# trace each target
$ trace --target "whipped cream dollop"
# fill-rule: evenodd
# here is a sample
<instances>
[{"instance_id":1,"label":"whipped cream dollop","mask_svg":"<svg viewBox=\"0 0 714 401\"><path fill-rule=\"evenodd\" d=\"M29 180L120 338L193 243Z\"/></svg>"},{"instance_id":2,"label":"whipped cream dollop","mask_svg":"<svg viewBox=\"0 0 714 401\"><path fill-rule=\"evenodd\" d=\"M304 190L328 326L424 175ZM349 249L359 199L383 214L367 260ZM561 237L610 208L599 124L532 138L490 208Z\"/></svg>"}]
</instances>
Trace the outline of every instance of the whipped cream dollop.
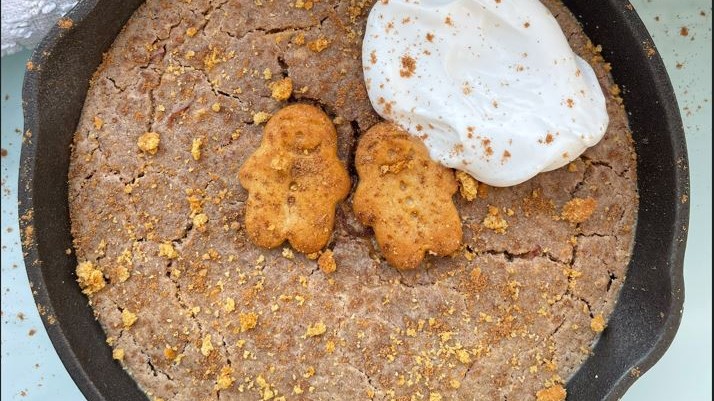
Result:
<instances>
[{"instance_id":1,"label":"whipped cream dollop","mask_svg":"<svg viewBox=\"0 0 714 401\"><path fill-rule=\"evenodd\" d=\"M377 2L369 14L363 44L363 69L370 101L380 115L423 140L432 158L447 166L467 172L478 180L493 186L509 186L523 182L541 172L552 170L569 163L602 138L609 121L604 96L593 69L572 51L563 32L549 10L537 0L389 0Z\"/></svg>"}]
</instances>

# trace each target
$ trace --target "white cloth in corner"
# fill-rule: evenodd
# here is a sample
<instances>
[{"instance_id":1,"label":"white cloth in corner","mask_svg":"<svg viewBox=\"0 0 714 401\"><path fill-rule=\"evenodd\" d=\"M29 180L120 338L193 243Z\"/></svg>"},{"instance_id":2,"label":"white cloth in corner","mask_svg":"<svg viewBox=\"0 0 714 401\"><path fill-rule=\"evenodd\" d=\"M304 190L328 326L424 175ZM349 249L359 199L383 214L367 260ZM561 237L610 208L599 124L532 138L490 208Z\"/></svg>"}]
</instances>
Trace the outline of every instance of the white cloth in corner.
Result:
<instances>
[{"instance_id":1,"label":"white cloth in corner","mask_svg":"<svg viewBox=\"0 0 714 401\"><path fill-rule=\"evenodd\" d=\"M78 0L1 0L1 55L5 56L27 48L33 48L56 22L76 4Z\"/></svg>"}]
</instances>

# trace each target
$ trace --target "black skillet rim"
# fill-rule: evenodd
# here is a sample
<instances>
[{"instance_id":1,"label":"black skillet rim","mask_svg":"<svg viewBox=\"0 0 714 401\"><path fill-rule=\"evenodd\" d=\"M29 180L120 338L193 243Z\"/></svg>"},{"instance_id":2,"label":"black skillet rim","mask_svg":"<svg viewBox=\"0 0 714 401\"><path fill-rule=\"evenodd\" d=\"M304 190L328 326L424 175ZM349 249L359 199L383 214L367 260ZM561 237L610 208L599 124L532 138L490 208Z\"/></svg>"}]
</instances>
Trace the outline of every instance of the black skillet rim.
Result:
<instances>
[{"instance_id":1,"label":"black skillet rim","mask_svg":"<svg viewBox=\"0 0 714 401\"><path fill-rule=\"evenodd\" d=\"M653 79L651 83L658 103L663 112L662 116L671 149L672 158L676 163L672 170L674 187L668 195L673 198L670 237L663 246L670 250L668 259L661 264L667 268L670 280L671 297L667 313L659 329L659 335L647 351L637 356L636 364L631 362L629 367L643 373L659 360L671 343L679 326L684 298L683 263L689 215L689 203L685 200L689 195L688 165L684 132L675 96L664 65L646 29L629 2L625 0L608 0L609 5L614 11L613 20L635 40L644 46L639 53L652 52L642 66ZM34 236L27 236L25 228L35 225L35 219L32 213L35 209L34 192L43 188L35 188L33 184L37 159L37 143L43 135L50 134L41 132L40 121L39 97L42 70L45 60L52 55L61 38L73 31L54 26L35 50L30 60L37 68L27 69L23 90L23 107L25 122L25 132L31 132L32 136L26 135L22 148L19 187L19 215L27 217L20 220L25 263L33 294L49 337L67 370L84 395L91 401L107 401L107 383L103 382L103 374L87 368L87 361L80 359L68 340L68 335L55 318L53 299L49 294L42 270L49 260L42 258L38 248L38 241L44 241L44 232L35 227ZM615 400L620 398L640 375L630 374L629 369L622 372L604 391L601 400ZM82 0L67 15L75 27L83 22L102 0ZM128 375L122 371L111 375L128 393L137 394L136 386ZM599 6L565 0L566 4L581 22L580 14ZM589 26L586 22L583 29L598 44L597 36L603 34L599 26ZM104 362L111 361L107 346L107 351L97 358ZM628 100L628 94L626 90L623 96L627 105L637 100ZM635 240L642 234L639 225ZM610 60L607 47L603 53ZM112 370L120 369L115 363ZM625 280L623 293L628 284ZM570 381L567 389L572 390ZM638 174L638 187L641 180Z\"/></svg>"}]
</instances>

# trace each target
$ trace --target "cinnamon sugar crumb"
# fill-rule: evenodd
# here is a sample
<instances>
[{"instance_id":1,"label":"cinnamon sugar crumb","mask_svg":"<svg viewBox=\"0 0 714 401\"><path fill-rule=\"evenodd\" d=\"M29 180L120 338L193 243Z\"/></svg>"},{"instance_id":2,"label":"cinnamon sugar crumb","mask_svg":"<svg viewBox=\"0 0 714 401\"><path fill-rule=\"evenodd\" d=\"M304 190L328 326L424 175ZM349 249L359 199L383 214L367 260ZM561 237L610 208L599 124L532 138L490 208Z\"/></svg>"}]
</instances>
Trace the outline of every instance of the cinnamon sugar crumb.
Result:
<instances>
[{"instance_id":1,"label":"cinnamon sugar crumb","mask_svg":"<svg viewBox=\"0 0 714 401\"><path fill-rule=\"evenodd\" d=\"M370 60L371 64L376 64L377 62L377 58L376 51L373 50L370 54Z\"/></svg>"},{"instance_id":2,"label":"cinnamon sugar crumb","mask_svg":"<svg viewBox=\"0 0 714 401\"><path fill-rule=\"evenodd\" d=\"M562 385L555 385L549 388L541 390L536 393L537 401L565 401L567 393L565 389Z\"/></svg>"},{"instance_id":3,"label":"cinnamon sugar crumb","mask_svg":"<svg viewBox=\"0 0 714 401\"><path fill-rule=\"evenodd\" d=\"M600 313L591 319L590 326L593 332L599 333L603 331L606 327L606 323L605 321L602 313Z\"/></svg>"},{"instance_id":4,"label":"cinnamon sugar crumb","mask_svg":"<svg viewBox=\"0 0 714 401\"><path fill-rule=\"evenodd\" d=\"M435 37L436 36L432 33L427 33L426 36L427 41L432 42Z\"/></svg>"},{"instance_id":5,"label":"cinnamon sugar crumb","mask_svg":"<svg viewBox=\"0 0 714 401\"><path fill-rule=\"evenodd\" d=\"M416 67L416 61L412 57L408 55L404 55L401 59L401 63L400 76L404 78L409 78L414 74Z\"/></svg>"},{"instance_id":6,"label":"cinnamon sugar crumb","mask_svg":"<svg viewBox=\"0 0 714 401\"><path fill-rule=\"evenodd\" d=\"M333 252L328 249L323 252L320 256L317 262L320 269L323 273L328 274L332 273L336 270L337 266L335 261L333 257Z\"/></svg>"},{"instance_id":7,"label":"cinnamon sugar crumb","mask_svg":"<svg viewBox=\"0 0 714 401\"><path fill-rule=\"evenodd\" d=\"M595 210L597 205L596 199L591 198L573 198L564 205L561 214L562 218L572 223L581 223L589 219Z\"/></svg>"},{"instance_id":8,"label":"cinnamon sugar crumb","mask_svg":"<svg viewBox=\"0 0 714 401\"><path fill-rule=\"evenodd\" d=\"M462 197L468 201L472 201L477 197L478 191L478 182L470 175L462 171L456 171L456 178L459 184L459 190Z\"/></svg>"},{"instance_id":9,"label":"cinnamon sugar crumb","mask_svg":"<svg viewBox=\"0 0 714 401\"><path fill-rule=\"evenodd\" d=\"M102 273L99 269L96 269L92 263L87 261L79 264L76 269L77 280L83 290L82 292L87 295L90 295L97 292L105 287L106 283Z\"/></svg>"},{"instance_id":10,"label":"cinnamon sugar crumb","mask_svg":"<svg viewBox=\"0 0 714 401\"><path fill-rule=\"evenodd\" d=\"M160 141L160 137L158 133L154 132L146 132L138 138L137 144L140 150L146 153L153 155L157 153L159 147Z\"/></svg>"}]
</instances>

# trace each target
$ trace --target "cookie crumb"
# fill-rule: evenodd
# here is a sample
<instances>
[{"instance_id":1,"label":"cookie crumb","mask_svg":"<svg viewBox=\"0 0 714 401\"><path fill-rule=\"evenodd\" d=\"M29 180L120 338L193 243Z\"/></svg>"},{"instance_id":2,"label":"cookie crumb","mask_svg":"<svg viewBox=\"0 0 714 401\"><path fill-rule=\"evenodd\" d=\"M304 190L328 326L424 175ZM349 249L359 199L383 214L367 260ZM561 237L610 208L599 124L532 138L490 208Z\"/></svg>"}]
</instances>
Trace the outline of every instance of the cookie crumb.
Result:
<instances>
[{"instance_id":1,"label":"cookie crumb","mask_svg":"<svg viewBox=\"0 0 714 401\"><path fill-rule=\"evenodd\" d=\"M291 249L286 247L287 248L283 248L282 252L282 256L287 259L291 260L294 259L294 254Z\"/></svg>"},{"instance_id":2,"label":"cookie crumb","mask_svg":"<svg viewBox=\"0 0 714 401\"><path fill-rule=\"evenodd\" d=\"M121 317L124 328L128 329L129 328L135 324L135 323L138 319L137 315L131 312L127 309L123 309L121 313Z\"/></svg>"},{"instance_id":3,"label":"cookie crumb","mask_svg":"<svg viewBox=\"0 0 714 401\"><path fill-rule=\"evenodd\" d=\"M591 328L594 332L599 333L603 332L606 327L606 323L602 313L599 313L591 320L590 325Z\"/></svg>"},{"instance_id":4,"label":"cookie crumb","mask_svg":"<svg viewBox=\"0 0 714 401\"><path fill-rule=\"evenodd\" d=\"M225 300L223 307L224 311L227 313L233 312L235 309L235 301L233 298L229 297Z\"/></svg>"},{"instance_id":5,"label":"cookie crumb","mask_svg":"<svg viewBox=\"0 0 714 401\"><path fill-rule=\"evenodd\" d=\"M258 315L252 311L248 313L240 313L239 316L240 331L245 332L252 329L256 327L258 322Z\"/></svg>"},{"instance_id":6,"label":"cookie crumb","mask_svg":"<svg viewBox=\"0 0 714 401\"><path fill-rule=\"evenodd\" d=\"M555 385L549 388L541 390L536 393L537 401L565 401L567 393L565 389L564 389L562 385Z\"/></svg>"},{"instance_id":7,"label":"cookie crumb","mask_svg":"<svg viewBox=\"0 0 714 401\"><path fill-rule=\"evenodd\" d=\"M165 257L168 259L174 259L178 257L178 253L173 246L171 242L165 242L159 245L159 256Z\"/></svg>"},{"instance_id":8,"label":"cookie crumb","mask_svg":"<svg viewBox=\"0 0 714 401\"><path fill-rule=\"evenodd\" d=\"M125 354L125 350L121 348L116 348L118 349L114 349L112 353L112 358L116 360L122 361L124 358Z\"/></svg>"},{"instance_id":9,"label":"cookie crumb","mask_svg":"<svg viewBox=\"0 0 714 401\"><path fill-rule=\"evenodd\" d=\"M229 366L223 366L217 378L215 388L217 390L224 390L229 388L233 386L233 383L237 380L231 375L234 373L234 369Z\"/></svg>"},{"instance_id":10,"label":"cookie crumb","mask_svg":"<svg viewBox=\"0 0 714 401\"><path fill-rule=\"evenodd\" d=\"M468 201L472 201L477 197L478 191L478 182L472 176L465 172L461 171L456 171L456 178L459 183L459 188L461 196Z\"/></svg>"},{"instance_id":11,"label":"cookie crumb","mask_svg":"<svg viewBox=\"0 0 714 401\"><path fill-rule=\"evenodd\" d=\"M190 27L186 29L186 35L190 37L194 37L197 34L198 30L196 27Z\"/></svg>"},{"instance_id":12,"label":"cookie crumb","mask_svg":"<svg viewBox=\"0 0 714 401\"><path fill-rule=\"evenodd\" d=\"M160 135L155 132L146 132L138 138L137 144L140 150L146 153L153 155L157 153L159 147L160 141Z\"/></svg>"},{"instance_id":13,"label":"cookie crumb","mask_svg":"<svg viewBox=\"0 0 714 401\"><path fill-rule=\"evenodd\" d=\"M278 81L271 83L269 87L272 93L271 94L272 98L278 101L284 101L290 98L292 94L293 88L293 83L291 78L285 78Z\"/></svg>"},{"instance_id":14,"label":"cookie crumb","mask_svg":"<svg viewBox=\"0 0 714 401\"><path fill-rule=\"evenodd\" d=\"M308 43L308 48L312 51L318 53L322 52L324 50L329 46L329 42L326 38L322 37Z\"/></svg>"},{"instance_id":15,"label":"cookie crumb","mask_svg":"<svg viewBox=\"0 0 714 401\"><path fill-rule=\"evenodd\" d=\"M332 273L336 270L337 266L333 256L333 252L328 249L323 252L319 257L317 262L320 269L323 273L328 274Z\"/></svg>"},{"instance_id":16,"label":"cookie crumb","mask_svg":"<svg viewBox=\"0 0 714 401\"><path fill-rule=\"evenodd\" d=\"M326 331L326 326L323 322L319 322L315 324L308 326L304 337L312 337L319 336L325 333Z\"/></svg>"},{"instance_id":17,"label":"cookie crumb","mask_svg":"<svg viewBox=\"0 0 714 401\"><path fill-rule=\"evenodd\" d=\"M79 264L76 269L77 280L83 290L83 294L90 295L104 288L106 284L102 272L94 267L94 265L90 262L86 261Z\"/></svg>"},{"instance_id":18,"label":"cookie crumb","mask_svg":"<svg viewBox=\"0 0 714 401\"><path fill-rule=\"evenodd\" d=\"M190 152L192 156L195 161L199 161L201 157L201 148L203 144L203 142L202 138L194 138L192 142L191 150Z\"/></svg>"},{"instance_id":19,"label":"cookie crumb","mask_svg":"<svg viewBox=\"0 0 714 401\"><path fill-rule=\"evenodd\" d=\"M506 220L501 217L500 211L497 207L489 205L488 208L488 212L487 216L483 219L483 225L487 228L503 235L509 226Z\"/></svg>"},{"instance_id":20,"label":"cookie crumb","mask_svg":"<svg viewBox=\"0 0 714 401\"><path fill-rule=\"evenodd\" d=\"M193 217L193 225L200 231L205 231L206 227L205 227L207 222L209 220L207 215L203 213L199 213Z\"/></svg>"},{"instance_id":21,"label":"cookie crumb","mask_svg":"<svg viewBox=\"0 0 714 401\"><path fill-rule=\"evenodd\" d=\"M103 126L104 123L102 119L98 116L94 116L93 120L93 124L95 128L95 129L100 130Z\"/></svg>"},{"instance_id":22,"label":"cookie crumb","mask_svg":"<svg viewBox=\"0 0 714 401\"><path fill-rule=\"evenodd\" d=\"M201 354L207 357L214 349L213 345L212 344L212 337L210 334L206 334L203 338L200 350Z\"/></svg>"},{"instance_id":23,"label":"cookie crumb","mask_svg":"<svg viewBox=\"0 0 714 401\"><path fill-rule=\"evenodd\" d=\"M270 119L271 115L268 113L264 112L260 111L262 112L258 112L253 115L253 124L258 125L266 122Z\"/></svg>"},{"instance_id":24,"label":"cookie crumb","mask_svg":"<svg viewBox=\"0 0 714 401\"><path fill-rule=\"evenodd\" d=\"M58 26L62 29L69 29L73 27L73 22L71 19L67 18L60 18L60 19L58 22Z\"/></svg>"},{"instance_id":25,"label":"cookie crumb","mask_svg":"<svg viewBox=\"0 0 714 401\"><path fill-rule=\"evenodd\" d=\"M597 203L595 199L591 198L573 198L564 205L561 214L562 218L572 223L581 223L588 220L596 209Z\"/></svg>"}]
</instances>

